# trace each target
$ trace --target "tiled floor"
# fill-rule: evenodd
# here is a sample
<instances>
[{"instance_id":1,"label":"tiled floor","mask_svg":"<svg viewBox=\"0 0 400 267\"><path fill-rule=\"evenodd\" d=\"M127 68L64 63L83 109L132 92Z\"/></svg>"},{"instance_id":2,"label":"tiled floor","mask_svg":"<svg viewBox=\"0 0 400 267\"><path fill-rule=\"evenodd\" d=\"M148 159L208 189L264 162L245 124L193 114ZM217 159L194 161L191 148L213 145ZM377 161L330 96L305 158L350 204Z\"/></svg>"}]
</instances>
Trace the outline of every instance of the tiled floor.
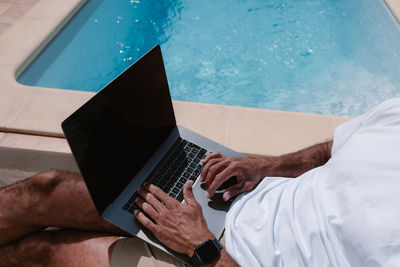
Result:
<instances>
[{"instance_id":1,"label":"tiled floor","mask_svg":"<svg viewBox=\"0 0 400 267\"><path fill-rule=\"evenodd\" d=\"M0 148L3 147L18 149L24 149L42 151L64 153L71 153L67 141L63 138L42 136L36 135L23 134L9 133L0 132Z\"/></svg>"},{"instance_id":2,"label":"tiled floor","mask_svg":"<svg viewBox=\"0 0 400 267\"><path fill-rule=\"evenodd\" d=\"M13 182L32 176L35 173L48 169L55 168L73 171L77 172L78 170L72 156L68 145L65 139L61 138L22 134L0 132L0 176L6 177Z\"/></svg>"},{"instance_id":3,"label":"tiled floor","mask_svg":"<svg viewBox=\"0 0 400 267\"><path fill-rule=\"evenodd\" d=\"M65 153L32 150L4 147L0 146L0 177L5 177L14 182L31 176L35 173L53 168L79 172L78 168L71 154Z\"/></svg>"},{"instance_id":4,"label":"tiled floor","mask_svg":"<svg viewBox=\"0 0 400 267\"><path fill-rule=\"evenodd\" d=\"M24 14L34 6L38 1L39 0L0 0L0 35L4 32Z\"/></svg>"}]
</instances>

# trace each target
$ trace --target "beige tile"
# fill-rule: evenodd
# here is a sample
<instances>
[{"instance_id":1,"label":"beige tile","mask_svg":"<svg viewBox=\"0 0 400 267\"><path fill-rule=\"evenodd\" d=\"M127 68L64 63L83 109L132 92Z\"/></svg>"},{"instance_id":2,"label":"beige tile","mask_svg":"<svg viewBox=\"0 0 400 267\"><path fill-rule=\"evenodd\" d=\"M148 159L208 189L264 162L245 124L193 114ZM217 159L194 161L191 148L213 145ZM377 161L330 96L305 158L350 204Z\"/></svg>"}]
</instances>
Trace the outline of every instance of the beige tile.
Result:
<instances>
[{"instance_id":1,"label":"beige tile","mask_svg":"<svg viewBox=\"0 0 400 267\"><path fill-rule=\"evenodd\" d=\"M0 3L14 3L18 0L0 0Z\"/></svg>"},{"instance_id":2,"label":"beige tile","mask_svg":"<svg viewBox=\"0 0 400 267\"><path fill-rule=\"evenodd\" d=\"M5 32L0 37L0 52L1 60L0 65L12 64L18 66L18 70L22 69L29 63L31 59L35 57L56 34L78 8L81 4L81 0L71 0L67 1L55 0L41 0L28 12L20 19L16 22Z\"/></svg>"},{"instance_id":3,"label":"beige tile","mask_svg":"<svg viewBox=\"0 0 400 267\"><path fill-rule=\"evenodd\" d=\"M63 138L47 137L43 136L29 135L24 134L6 133L0 141L0 147L5 147L23 149L27 149L41 151L48 151L64 153L71 153L67 141Z\"/></svg>"},{"instance_id":4,"label":"beige tile","mask_svg":"<svg viewBox=\"0 0 400 267\"><path fill-rule=\"evenodd\" d=\"M32 8L32 5L19 4L15 3L14 2L5 12L4 11L0 17L0 23L14 23L19 19L29 10Z\"/></svg>"},{"instance_id":5,"label":"beige tile","mask_svg":"<svg viewBox=\"0 0 400 267\"><path fill-rule=\"evenodd\" d=\"M9 68L3 68L3 70L0 70L0 79L1 83L0 90L0 127L4 128L14 121L19 113L23 108L25 104L29 99L32 92L31 90L23 90L26 88L21 88L21 86L15 82L11 70L12 70L12 66Z\"/></svg>"},{"instance_id":6,"label":"beige tile","mask_svg":"<svg viewBox=\"0 0 400 267\"><path fill-rule=\"evenodd\" d=\"M21 129L33 134L49 134L55 136L63 136L61 128L61 122L91 97L95 93L85 92L81 92L65 90L35 87L31 88L33 93L20 112L17 117L8 127L15 129Z\"/></svg>"},{"instance_id":7,"label":"beige tile","mask_svg":"<svg viewBox=\"0 0 400 267\"><path fill-rule=\"evenodd\" d=\"M352 119L353 118L347 117L337 117L333 116L332 119L332 126L334 129L341 124L346 122Z\"/></svg>"},{"instance_id":8,"label":"beige tile","mask_svg":"<svg viewBox=\"0 0 400 267\"><path fill-rule=\"evenodd\" d=\"M32 175L37 172L54 168L73 171L78 171L75 161L70 153L63 153L43 151L37 151L26 149L0 147L0 173L7 176L9 178L25 178Z\"/></svg>"},{"instance_id":9,"label":"beige tile","mask_svg":"<svg viewBox=\"0 0 400 267\"><path fill-rule=\"evenodd\" d=\"M16 3L20 4L29 5L33 6L39 2L39 0L15 0Z\"/></svg>"},{"instance_id":10,"label":"beige tile","mask_svg":"<svg viewBox=\"0 0 400 267\"><path fill-rule=\"evenodd\" d=\"M0 144L3 138L6 134L7 133L1 132L0 133Z\"/></svg>"},{"instance_id":11,"label":"beige tile","mask_svg":"<svg viewBox=\"0 0 400 267\"><path fill-rule=\"evenodd\" d=\"M62 20L69 20L88 0L70 0L66 1L60 0L42 0L37 2L37 4L26 14L26 18L47 18L51 17L55 18L59 18Z\"/></svg>"},{"instance_id":12,"label":"beige tile","mask_svg":"<svg viewBox=\"0 0 400 267\"><path fill-rule=\"evenodd\" d=\"M0 16L10 8L13 4L13 2L4 2L2 1L4 0L0 1Z\"/></svg>"},{"instance_id":13,"label":"beige tile","mask_svg":"<svg viewBox=\"0 0 400 267\"><path fill-rule=\"evenodd\" d=\"M400 20L400 1L398 0L385 0L386 3L393 14L397 19L399 22Z\"/></svg>"},{"instance_id":14,"label":"beige tile","mask_svg":"<svg viewBox=\"0 0 400 267\"><path fill-rule=\"evenodd\" d=\"M289 153L317 143L323 142L332 138L334 130L332 122L333 118L329 116L313 115L289 112L273 111L255 109L233 108L231 112L229 128L228 146L243 153L259 155L279 155Z\"/></svg>"},{"instance_id":15,"label":"beige tile","mask_svg":"<svg viewBox=\"0 0 400 267\"><path fill-rule=\"evenodd\" d=\"M21 66L36 53L44 47L45 43L44 41L48 35L52 32L58 19L53 19L48 18L44 19L22 19L14 24L5 32L0 37L0 54L2 59L0 65L10 65Z\"/></svg>"},{"instance_id":16,"label":"beige tile","mask_svg":"<svg viewBox=\"0 0 400 267\"><path fill-rule=\"evenodd\" d=\"M11 25L11 24L4 23L0 23L0 34L1 34L7 30Z\"/></svg>"},{"instance_id":17,"label":"beige tile","mask_svg":"<svg viewBox=\"0 0 400 267\"><path fill-rule=\"evenodd\" d=\"M201 134L213 140L222 144L225 144L226 140L226 130L228 119L228 108L224 106L206 104L198 103L194 103L179 101L174 101L174 109L177 121L178 124Z\"/></svg>"}]
</instances>

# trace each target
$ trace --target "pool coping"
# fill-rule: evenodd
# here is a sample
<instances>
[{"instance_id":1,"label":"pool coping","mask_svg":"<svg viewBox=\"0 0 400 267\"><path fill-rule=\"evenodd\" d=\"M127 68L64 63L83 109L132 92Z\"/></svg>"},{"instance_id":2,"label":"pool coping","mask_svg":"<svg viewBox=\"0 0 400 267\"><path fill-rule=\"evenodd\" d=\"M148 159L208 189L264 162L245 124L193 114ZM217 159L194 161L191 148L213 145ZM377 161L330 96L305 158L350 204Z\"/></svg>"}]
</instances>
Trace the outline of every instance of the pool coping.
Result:
<instances>
[{"instance_id":1,"label":"pool coping","mask_svg":"<svg viewBox=\"0 0 400 267\"><path fill-rule=\"evenodd\" d=\"M397 20L400 24L400 1L398 0L385 0L383 1L387 4L386 5L393 15Z\"/></svg>"},{"instance_id":2,"label":"pool coping","mask_svg":"<svg viewBox=\"0 0 400 267\"><path fill-rule=\"evenodd\" d=\"M39 87L26 86L18 83L15 79L46 45L52 38L88 0L41 0L0 36L0 79L1 83L0 92L0 133L0 146L7 146L5 135L20 134L63 138L60 122L95 94L94 93ZM185 126L229 147L249 155L277 155L300 149L305 146L331 139L335 128L350 118L310 114L217 105L179 101L173 101L178 124ZM400 21L400 0L384 0L394 16Z\"/></svg>"}]
</instances>

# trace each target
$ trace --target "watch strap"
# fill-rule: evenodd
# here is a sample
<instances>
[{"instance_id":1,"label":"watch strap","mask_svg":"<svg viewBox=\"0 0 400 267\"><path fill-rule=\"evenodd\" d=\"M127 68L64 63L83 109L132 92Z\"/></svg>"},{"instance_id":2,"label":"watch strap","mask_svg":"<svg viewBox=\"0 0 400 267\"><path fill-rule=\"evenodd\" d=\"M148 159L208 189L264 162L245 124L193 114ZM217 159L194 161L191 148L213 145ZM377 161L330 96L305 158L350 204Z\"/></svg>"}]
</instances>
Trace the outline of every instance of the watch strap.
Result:
<instances>
[{"instance_id":1,"label":"watch strap","mask_svg":"<svg viewBox=\"0 0 400 267\"><path fill-rule=\"evenodd\" d=\"M216 239L212 240L210 239L201 244L197 246L192 257L191 258L194 265L195 266L197 267L203 265L208 264L212 262L217 259L220 255L220 252L223 248L222 244ZM205 245L211 246L215 251L215 257L207 261L200 255L199 250Z\"/></svg>"}]
</instances>

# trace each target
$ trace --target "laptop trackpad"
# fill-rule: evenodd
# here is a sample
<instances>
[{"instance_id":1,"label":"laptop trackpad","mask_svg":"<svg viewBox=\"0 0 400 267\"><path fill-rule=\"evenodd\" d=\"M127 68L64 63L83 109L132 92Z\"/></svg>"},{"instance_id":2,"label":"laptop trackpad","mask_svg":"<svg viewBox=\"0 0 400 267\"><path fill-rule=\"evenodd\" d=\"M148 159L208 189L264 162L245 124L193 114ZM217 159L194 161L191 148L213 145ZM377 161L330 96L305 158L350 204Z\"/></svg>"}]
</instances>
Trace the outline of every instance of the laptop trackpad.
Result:
<instances>
[{"instance_id":1,"label":"laptop trackpad","mask_svg":"<svg viewBox=\"0 0 400 267\"><path fill-rule=\"evenodd\" d=\"M222 193L217 193L210 199L206 197L206 190L202 189L201 183L197 183L194 188L193 192L196 199L201 205L203 209L203 214L207 222L207 224L211 232L218 238L220 237L224 229L225 223L225 219L226 213L229 208L231 201L225 202L222 198Z\"/></svg>"}]
</instances>

